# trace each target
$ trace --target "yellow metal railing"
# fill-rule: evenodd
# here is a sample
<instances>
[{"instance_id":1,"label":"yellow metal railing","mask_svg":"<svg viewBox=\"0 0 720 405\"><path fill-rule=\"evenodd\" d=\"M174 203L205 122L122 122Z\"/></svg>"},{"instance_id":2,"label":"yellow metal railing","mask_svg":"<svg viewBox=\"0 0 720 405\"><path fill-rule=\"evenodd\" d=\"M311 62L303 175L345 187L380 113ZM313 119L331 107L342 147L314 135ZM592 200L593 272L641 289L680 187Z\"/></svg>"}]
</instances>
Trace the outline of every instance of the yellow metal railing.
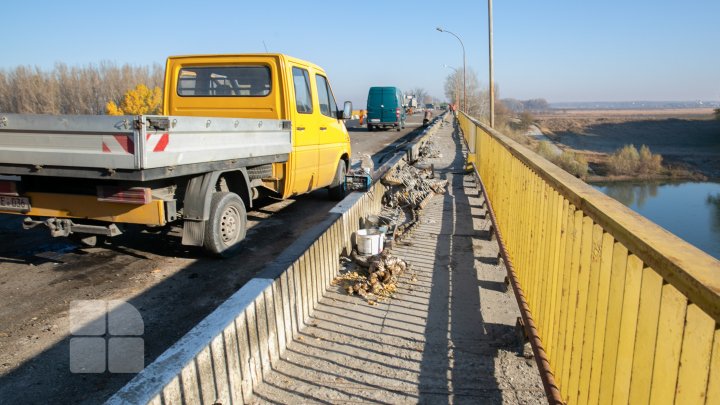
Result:
<instances>
[{"instance_id":1,"label":"yellow metal railing","mask_svg":"<svg viewBox=\"0 0 720 405\"><path fill-rule=\"evenodd\" d=\"M521 145L461 113L457 116L470 152L491 204L511 262L523 291L563 402L574 404L720 404L720 262L565 172Z\"/></svg>"}]
</instances>

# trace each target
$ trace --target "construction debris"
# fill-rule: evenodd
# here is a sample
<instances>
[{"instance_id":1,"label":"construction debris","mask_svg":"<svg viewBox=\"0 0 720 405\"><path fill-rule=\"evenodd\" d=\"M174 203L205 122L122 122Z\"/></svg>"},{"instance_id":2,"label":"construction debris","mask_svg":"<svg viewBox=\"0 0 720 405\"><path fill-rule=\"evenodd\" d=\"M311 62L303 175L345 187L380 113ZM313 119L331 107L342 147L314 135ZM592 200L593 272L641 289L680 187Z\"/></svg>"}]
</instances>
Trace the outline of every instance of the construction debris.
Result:
<instances>
[{"instance_id":1,"label":"construction debris","mask_svg":"<svg viewBox=\"0 0 720 405\"><path fill-rule=\"evenodd\" d=\"M420 205L431 193L444 194L447 180L439 180L434 178L434 168L432 165L425 167L416 167L405 164L400 164L382 179L383 184L389 187L384 196L383 201L384 205L391 207L397 207L415 209L421 208Z\"/></svg>"},{"instance_id":2,"label":"construction debris","mask_svg":"<svg viewBox=\"0 0 720 405\"><path fill-rule=\"evenodd\" d=\"M420 147L419 152L419 156L425 158L441 158L442 156L440 149L436 147L434 142L432 140L428 140Z\"/></svg>"},{"instance_id":3,"label":"construction debris","mask_svg":"<svg viewBox=\"0 0 720 405\"><path fill-rule=\"evenodd\" d=\"M444 194L447 184L447 180L440 180L435 178L434 166L430 164L417 164L413 166L402 163L386 175L382 180L387 189L383 197L384 208L382 218L388 210L395 210L395 218L403 216L404 221L397 221L391 236L391 241L400 240L410 232L417 223L421 211L429 201L434 194Z\"/></svg>"},{"instance_id":4,"label":"construction debris","mask_svg":"<svg viewBox=\"0 0 720 405\"><path fill-rule=\"evenodd\" d=\"M379 301L390 298L396 292L399 276L410 268L406 262L390 254L390 248L395 241L399 241L409 234L418 222L421 212L433 195L445 193L448 181L436 179L434 165L418 163L414 166L401 162L380 180L386 188L382 201L384 206L378 215L372 215L362 219L361 228L378 230L386 235L385 248L381 253L371 256L360 256L354 249L349 257L342 257L344 270L333 280L333 284L339 286L350 295L360 295L371 305L375 305ZM427 140L420 150L421 158L441 157L432 140ZM350 177L368 175L368 168L364 167L348 174ZM369 166L372 160L365 158L364 166ZM412 273L411 280L415 277Z\"/></svg>"},{"instance_id":5,"label":"construction debris","mask_svg":"<svg viewBox=\"0 0 720 405\"><path fill-rule=\"evenodd\" d=\"M351 270L333 279L333 285L339 285L350 295L356 294L366 299L369 304L373 305L377 302L390 298L396 291L399 276L409 268L408 264L403 260L390 254L388 248L379 254L372 256L359 256L355 250L351 253L350 259L354 265Z\"/></svg>"}]
</instances>

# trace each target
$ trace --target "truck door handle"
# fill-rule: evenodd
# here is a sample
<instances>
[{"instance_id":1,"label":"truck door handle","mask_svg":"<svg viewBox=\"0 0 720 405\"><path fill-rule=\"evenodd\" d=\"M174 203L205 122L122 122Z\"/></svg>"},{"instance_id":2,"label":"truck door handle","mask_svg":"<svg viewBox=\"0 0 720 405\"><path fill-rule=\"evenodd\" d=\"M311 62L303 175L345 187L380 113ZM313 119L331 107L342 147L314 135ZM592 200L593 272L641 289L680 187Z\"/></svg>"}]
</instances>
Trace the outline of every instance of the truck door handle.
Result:
<instances>
[{"instance_id":1,"label":"truck door handle","mask_svg":"<svg viewBox=\"0 0 720 405\"><path fill-rule=\"evenodd\" d=\"M327 127L321 127L319 128L322 132L323 131L327 130Z\"/></svg>"},{"instance_id":2,"label":"truck door handle","mask_svg":"<svg viewBox=\"0 0 720 405\"><path fill-rule=\"evenodd\" d=\"M305 127L296 127L296 130L303 131L305 130Z\"/></svg>"}]
</instances>

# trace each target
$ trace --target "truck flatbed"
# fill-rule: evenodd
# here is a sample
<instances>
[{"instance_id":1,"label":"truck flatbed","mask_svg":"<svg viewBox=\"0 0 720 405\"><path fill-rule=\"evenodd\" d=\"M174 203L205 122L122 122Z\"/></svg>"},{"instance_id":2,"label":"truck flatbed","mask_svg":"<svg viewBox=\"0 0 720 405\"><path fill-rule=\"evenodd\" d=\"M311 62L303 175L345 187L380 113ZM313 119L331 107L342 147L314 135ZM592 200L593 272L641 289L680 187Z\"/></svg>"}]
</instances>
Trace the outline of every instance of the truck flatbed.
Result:
<instances>
[{"instance_id":1,"label":"truck flatbed","mask_svg":"<svg viewBox=\"0 0 720 405\"><path fill-rule=\"evenodd\" d=\"M292 137L290 121L265 119L141 115L137 116L114 116L2 114L0 118L0 174L114 179L144 181L238 167L244 167L286 161L292 149Z\"/></svg>"}]
</instances>

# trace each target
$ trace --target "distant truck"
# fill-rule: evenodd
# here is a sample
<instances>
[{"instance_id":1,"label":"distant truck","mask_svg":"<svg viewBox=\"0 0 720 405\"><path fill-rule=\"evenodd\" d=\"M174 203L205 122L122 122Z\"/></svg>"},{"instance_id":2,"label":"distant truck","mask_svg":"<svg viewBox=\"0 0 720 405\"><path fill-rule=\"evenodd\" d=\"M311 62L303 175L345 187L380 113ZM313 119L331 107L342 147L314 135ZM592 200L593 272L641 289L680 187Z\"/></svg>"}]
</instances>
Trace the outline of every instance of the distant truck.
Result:
<instances>
[{"instance_id":1,"label":"distant truck","mask_svg":"<svg viewBox=\"0 0 720 405\"><path fill-rule=\"evenodd\" d=\"M413 96L408 96L407 98L406 111L408 115L413 115L418 106L417 99Z\"/></svg>"},{"instance_id":2,"label":"distant truck","mask_svg":"<svg viewBox=\"0 0 720 405\"><path fill-rule=\"evenodd\" d=\"M243 54L169 57L166 64L163 114L159 116L55 116L0 113L0 176L0 213L25 215L24 228L47 225L52 236L72 237L88 245L96 243L98 236L115 236L121 233L123 224L162 226L174 222L183 222L182 244L200 246L215 255L229 255L237 249L246 232L246 210L263 189L284 198L327 187L330 198L341 199L345 194L345 176L351 155L350 139L343 120L350 117L352 106L348 101L339 112L326 73L317 65L281 54Z\"/></svg>"},{"instance_id":3,"label":"distant truck","mask_svg":"<svg viewBox=\"0 0 720 405\"><path fill-rule=\"evenodd\" d=\"M370 87L367 102L367 127L369 131L373 131L379 128L395 128L398 132L405 127L406 117L406 112L403 103L403 96L401 91L396 87Z\"/></svg>"}]
</instances>

